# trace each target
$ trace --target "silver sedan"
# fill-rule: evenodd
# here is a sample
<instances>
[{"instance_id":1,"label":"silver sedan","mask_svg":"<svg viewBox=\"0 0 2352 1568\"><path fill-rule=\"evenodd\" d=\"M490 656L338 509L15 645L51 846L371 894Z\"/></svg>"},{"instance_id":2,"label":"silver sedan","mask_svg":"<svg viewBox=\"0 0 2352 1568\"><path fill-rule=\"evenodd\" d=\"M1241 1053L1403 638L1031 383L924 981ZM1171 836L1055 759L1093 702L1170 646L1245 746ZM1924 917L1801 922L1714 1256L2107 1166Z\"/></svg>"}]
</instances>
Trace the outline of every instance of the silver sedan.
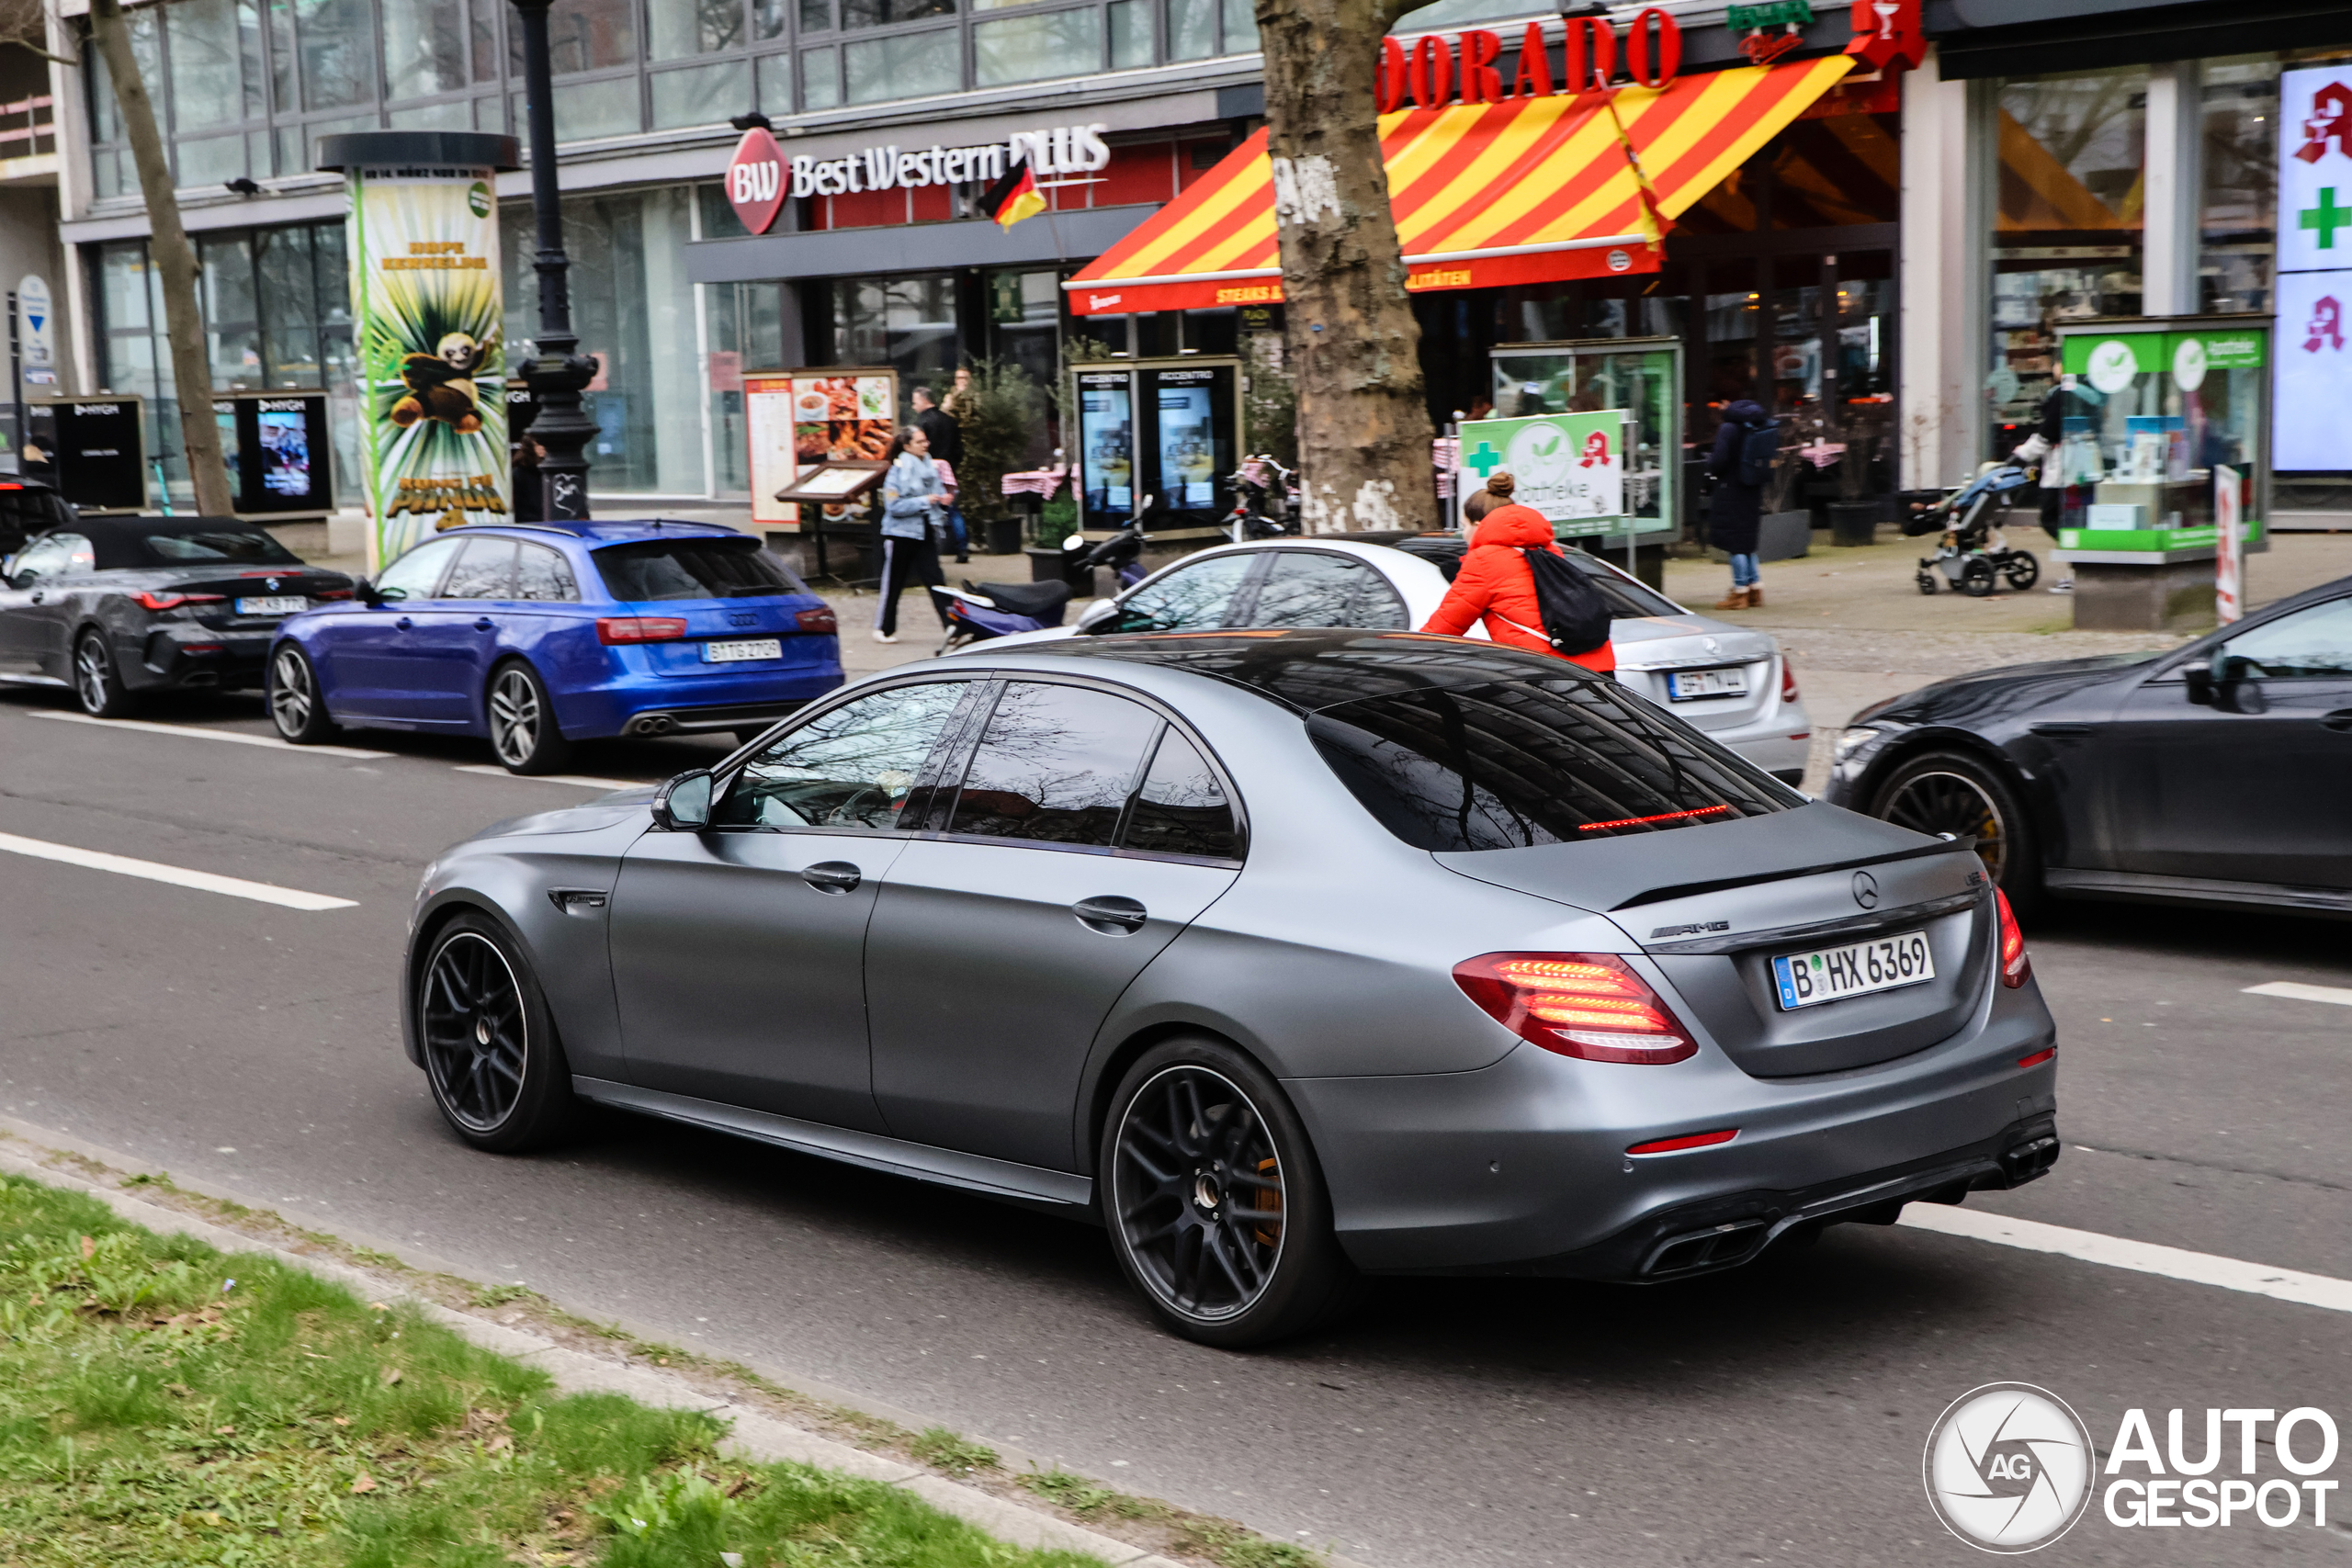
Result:
<instances>
[{"instance_id":1,"label":"silver sedan","mask_svg":"<svg viewBox=\"0 0 2352 1568\"><path fill-rule=\"evenodd\" d=\"M1091 604L1074 625L967 646L967 650L1112 633L1193 631L1224 627L1412 629L1425 624L1447 591L1462 544L1454 536L1427 536L1397 547L1332 538L1275 540L1214 547L1183 558L1115 596ZM1611 603L1618 679L1789 784L1802 780L1812 732L1793 671L1773 637L1689 611L1596 555L1574 549L1567 558L1587 571ZM1471 638L1485 640L1484 628L1473 627Z\"/></svg>"},{"instance_id":2,"label":"silver sedan","mask_svg":"<svg viewBox=\"0 0 2352 1568\"><path fill-rule=\"evenodd\" d=\"M1838 1221L1890 1222L1907 1201L1947 1202L2037 1178L2056 1158L2054 1038L2018 927L1968 844L1918 834L1808 799L1607 678L1529 652L1419 634L1238 629L1184 636L1073 638L899 668L816 702L710 771L491 828L437 858L421 884L406 958L404 1041L448 1124L477 1148L514 1151L559 1137L578 1103L590 1100L1098 1222L1143 1300L1178 1334L1229 1347L1292 1334L1341 1308L1366 1272L1505 1272L1655 1282L1734 1267Z\"/></svg>"}]
</instances>

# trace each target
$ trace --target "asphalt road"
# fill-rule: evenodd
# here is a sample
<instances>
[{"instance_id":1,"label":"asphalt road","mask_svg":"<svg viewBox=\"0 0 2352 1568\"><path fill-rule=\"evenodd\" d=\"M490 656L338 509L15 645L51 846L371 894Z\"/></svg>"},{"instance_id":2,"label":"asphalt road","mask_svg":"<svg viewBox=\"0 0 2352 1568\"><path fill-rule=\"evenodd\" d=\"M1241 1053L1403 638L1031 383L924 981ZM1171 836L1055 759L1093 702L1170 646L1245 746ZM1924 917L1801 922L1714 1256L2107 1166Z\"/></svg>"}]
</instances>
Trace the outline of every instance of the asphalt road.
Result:
<instances>
[{"instance_id":1,"label":"asphalt road","mask_svg":"<svg viewBox=\"0 0 2352 1568\"><path fill-rule=\"evenodd\" d=\"M1911 1228L1839 1227L1813 1250L1756 1270L1648 1291L1529 1281L1385 1280L1355 1319L1314 1339L1249 1356L1201 1349L1161 1334L1125 1291L1099 1232L859 1170L620 1117L561 1155L505 1160L469 1153L446 1134L397 1042L395 966L417 871L441 846L492 819L582 798L585 786L458 771L487 761L477 744L353 735L360 758L60 720L52 695L0 694L0 833L351 899L356 906L311 913L0 852L0 1114L155 1161L185 1179L247 1192L308 1224L402 1240L489 1280L526 1281L577 1312L622 1315L695 1348L779 1365L1114 1482L1389 1568L1979 1560L1931 1517L1920 1490L1920 1448L1938 1412L1976 1384L2017 1379L2060 1393L2109 1444L2125 1408L2188 1408L2324 1406L2352 1426L2352 1314ZM1971 1206L2283 1268L2352 1279L2352 1140L2343 1133L2352 1008L2243 992L2267 980L2352 987L2343 926L2082 906L2030 925L2037 970L2061 1023L2063 1163L2047 1181ZM2352 1532L2339 1526L2122 1530L2094 1509L2051 1559L2086 1563L2346 1562ZM589 750L582 774L656 778L717 749L682 741ZM228 700L150 713L149 719L266 737L255 705Z\"/></svg>"}]
</instances>

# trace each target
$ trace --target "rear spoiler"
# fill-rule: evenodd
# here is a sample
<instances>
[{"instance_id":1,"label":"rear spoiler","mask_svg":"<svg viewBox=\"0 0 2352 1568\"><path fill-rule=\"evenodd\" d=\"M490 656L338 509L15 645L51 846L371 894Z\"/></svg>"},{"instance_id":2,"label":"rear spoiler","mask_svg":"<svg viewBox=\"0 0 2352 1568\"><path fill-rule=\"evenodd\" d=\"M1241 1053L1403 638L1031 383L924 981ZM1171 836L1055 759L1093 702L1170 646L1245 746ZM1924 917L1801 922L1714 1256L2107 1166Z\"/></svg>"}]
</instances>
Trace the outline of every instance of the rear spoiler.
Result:
<instances>
[{"instance_id":1,"label":"rear spoiler","mask_svg":"<svg viewBox=\"0 0 2352 1568\"><path fill-rule=\"evenodd\" d=\"M1853 870L1952 852L1974 852L1974 845L1944 834L1939 841L1903 851L1802 867L1772 869L1733 877L1652 888L1613 905L1611 912L1682 897L1721 891L1769 881L1777 881L1830 872Z\"/></svg>"}]
</instances>

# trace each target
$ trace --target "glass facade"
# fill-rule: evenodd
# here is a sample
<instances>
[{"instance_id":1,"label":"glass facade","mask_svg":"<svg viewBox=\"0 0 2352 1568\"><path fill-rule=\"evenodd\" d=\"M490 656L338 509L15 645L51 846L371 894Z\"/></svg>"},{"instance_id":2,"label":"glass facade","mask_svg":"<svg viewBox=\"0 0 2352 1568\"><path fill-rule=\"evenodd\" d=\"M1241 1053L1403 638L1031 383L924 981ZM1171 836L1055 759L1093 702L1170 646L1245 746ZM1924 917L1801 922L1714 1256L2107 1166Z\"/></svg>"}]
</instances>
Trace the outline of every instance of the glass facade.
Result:
<instances>
[{"instance_id":1,"label":"glass facade","mask_svg":"<svg viewBox=\"0 0 2352 1568\"><path fill-rule=\"evenodd\" d=\"M960 0L555 0L548 16L560 141L576 142L718 124L753 107L775 117L1255 51L1258 43L1250 0L1092 0L1080 6ZM447 129L522 133L520 38L506 0L181 0L129 17L181 187L311 173L322 137L361 129ZM91 107L93 187L100 200L138 195L104 70L92 55L84 66Z\"/></svg>"}]
</instances>

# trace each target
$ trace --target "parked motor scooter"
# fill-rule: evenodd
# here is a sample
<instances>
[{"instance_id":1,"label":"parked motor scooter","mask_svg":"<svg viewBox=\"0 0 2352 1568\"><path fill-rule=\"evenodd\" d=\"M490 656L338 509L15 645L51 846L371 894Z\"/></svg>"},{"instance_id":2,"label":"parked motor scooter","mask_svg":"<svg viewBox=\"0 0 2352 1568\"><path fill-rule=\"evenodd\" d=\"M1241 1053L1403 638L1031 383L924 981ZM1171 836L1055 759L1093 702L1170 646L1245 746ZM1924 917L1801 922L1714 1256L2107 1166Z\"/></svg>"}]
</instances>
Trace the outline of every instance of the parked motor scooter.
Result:
<instances>
[{"instance_id":1,"label":"parked motor scooter","mask_svg":"<svg viewBox=\"0 0 2352 1568\"><path fill-rule=\"evenodd\" d=\"M929 588L949 628L941 647L942 653L981 640L1059 626L1073 593L1072 580L1091 581L1096 568L1112 568L1123 591L1145 576L1140 561L1146 522L1157 498L1147 496L1131 523L1104 539L1091 542L1076 532L1062 542L1062 580L1023 583L975 583L966 579L960 589Z\"/></svg>"},{"instance_id":2,"label":"parked motor scooter","mask_svg":"<svg viewBox=\"0 0 2352 1568\"><path fill-rule=\"evenodd\" d=\"M1269 454L1247 457L1229 479L1237 493L1236 505L1220 525L1227 529L1233 543L1299 535L1294 470L1285 468Z\"/></svg>"},{"instance_id":3,"label":"parked motor scooter","mask_svg":"<svg viewBox=\"0 0 2352 1568\"><path fill-rule=\"evenodd\" d=\"M2003 533L1985 516L1996 499L2030 484L2049 445L2037 432L2003 460L1987 464L1970 482L1939 502L1919 508L1902 526L1909 537L1942 533L1934 554L1918 559L1916 581L1921 594L1935 594L1939 571L1958 592L1980 598L1993 593L1998 578L2006 578L2012 591L2028 591L2039 578L2039 562L2030 552L2008 547Z\"/></svg>"}]
</instances>

